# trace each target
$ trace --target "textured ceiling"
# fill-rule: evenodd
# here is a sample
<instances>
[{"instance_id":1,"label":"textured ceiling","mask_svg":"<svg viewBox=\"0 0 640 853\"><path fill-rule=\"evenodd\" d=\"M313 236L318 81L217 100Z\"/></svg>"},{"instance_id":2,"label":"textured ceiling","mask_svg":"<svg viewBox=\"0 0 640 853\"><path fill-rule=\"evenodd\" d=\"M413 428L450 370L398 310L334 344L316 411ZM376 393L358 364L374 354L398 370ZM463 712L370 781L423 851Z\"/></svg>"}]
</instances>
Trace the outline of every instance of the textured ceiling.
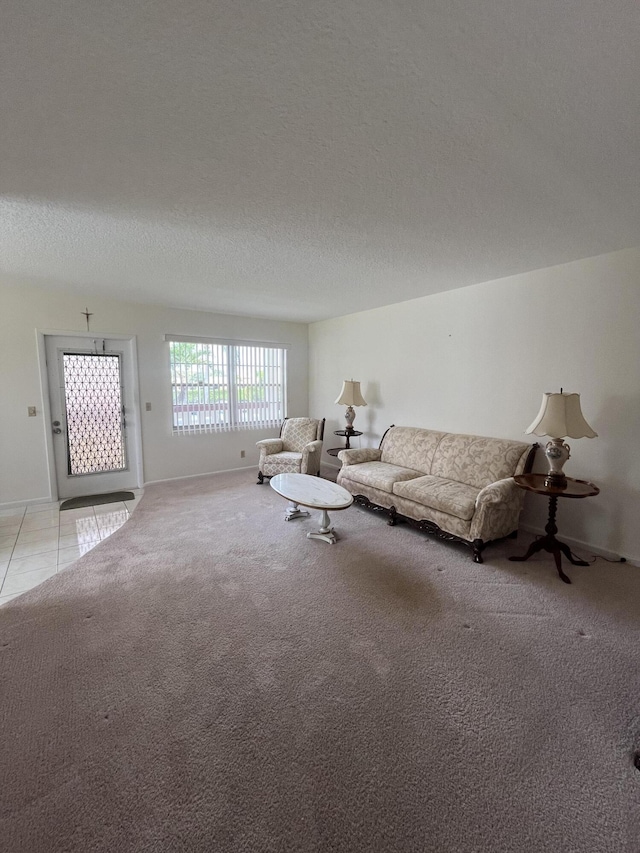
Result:
<instances>
[{"instance_id":1,"label":"textured ceiling","mask_svg":"<svg viewBox=\"0 0 640 853\"><path fill-rule=\"evenodd\" d=\"M3 4L0 66L0 270L8 279L28 279L141 302L305 321L339 315L640 244L640 8L636 0L276 0L153 0L22 0Z\"/></svg>"}]
</instances>

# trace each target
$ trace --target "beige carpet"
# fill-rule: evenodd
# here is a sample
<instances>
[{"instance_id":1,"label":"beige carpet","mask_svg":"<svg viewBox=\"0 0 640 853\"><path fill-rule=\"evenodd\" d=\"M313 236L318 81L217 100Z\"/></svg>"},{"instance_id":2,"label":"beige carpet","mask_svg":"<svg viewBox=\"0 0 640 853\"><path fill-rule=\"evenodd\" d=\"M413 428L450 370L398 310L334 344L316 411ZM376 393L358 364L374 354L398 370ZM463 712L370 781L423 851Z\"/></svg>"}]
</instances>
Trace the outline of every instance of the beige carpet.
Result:
<instances>
[{"instance_id":1,"label":"beige carpet","mask_svg":"<svg viewBox=\"0 0 640 853\"><path fill-rule=\"evenodd\" d=\"M560 583L549 554L518 565L505 558L525 547L527 539L487 549L485 565L474 565L467 550L437 542L405 526L388 527L381 517L353 507L332 517L342 539L334 546L304 538L317 519L283 522L284 501L247 471L149 487L130 522L66 571L0 609L1 742L0 749L0 848L7 853L96 853L279 851L433 851L437 853L638 853L640 849L640 774L632 762L640 743L640 569L598 561L588 568L571 567L572 586Z\"/></svg>"}]
</instances>

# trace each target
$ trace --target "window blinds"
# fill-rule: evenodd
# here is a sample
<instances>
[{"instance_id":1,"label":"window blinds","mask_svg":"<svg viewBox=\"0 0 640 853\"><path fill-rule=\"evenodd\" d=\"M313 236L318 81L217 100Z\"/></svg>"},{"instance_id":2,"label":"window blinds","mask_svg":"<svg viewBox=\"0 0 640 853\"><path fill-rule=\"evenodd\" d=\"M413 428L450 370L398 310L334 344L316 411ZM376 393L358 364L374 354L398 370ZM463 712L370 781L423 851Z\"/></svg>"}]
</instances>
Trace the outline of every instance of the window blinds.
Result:
<instances>
[{"instance_id":1,"label":"window blinds","mask_svg":"<svg viewBox=\"0 0 640 853\"><path fill-rule=\"evenodd\" d=\"M196 338L190 340L176 336L166 336L169 341L173 420L173 429L176 434L185 435L207 432L219 432L242 429L274 428L279 426L286 414L286 348L281 346L234 343Z\"/></svg>"}]
</instances>

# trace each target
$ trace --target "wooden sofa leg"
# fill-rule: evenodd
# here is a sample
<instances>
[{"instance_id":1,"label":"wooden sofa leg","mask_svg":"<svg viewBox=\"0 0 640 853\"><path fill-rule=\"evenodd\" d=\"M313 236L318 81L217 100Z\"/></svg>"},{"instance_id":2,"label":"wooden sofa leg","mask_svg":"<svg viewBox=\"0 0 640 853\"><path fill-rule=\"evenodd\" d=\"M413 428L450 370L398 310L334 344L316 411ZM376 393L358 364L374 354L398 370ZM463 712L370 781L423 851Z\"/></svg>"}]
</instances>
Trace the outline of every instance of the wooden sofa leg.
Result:
<instances>
[{"instance_id":1,"label":"wooden sofa leg","mask_svg":"<svg viewBox=\"0 0 640 853\"><path fill-rule=\"evenodd\" d=\"M388 525L391 526L395 526L397 522L397 511L395 506L391 506L388 511L389 516Z\"/></svg>"},{"instance_id":2,"label":"wooden sofa leg","mask_svg":"<svg viewBox=\"0 0 640 853\"><path fill-rule=\"evenodd\" d=\"M264 481L264 477L262 472L260 470L258 473L258 477L257 484L261 485Z\"/></svg>"},{"instance_id":3,"label":"wooden sofa leg","mask_svg":"<svg viewBox=\"0 0 640 853\"><path fill-rule=\"evenodd\" d=\"M483 540L479 539L475 539L473 542L473 558L474 562L481 564L483 563L482 551L484 548L484 544Z\"/></svg>"}]
</instances>

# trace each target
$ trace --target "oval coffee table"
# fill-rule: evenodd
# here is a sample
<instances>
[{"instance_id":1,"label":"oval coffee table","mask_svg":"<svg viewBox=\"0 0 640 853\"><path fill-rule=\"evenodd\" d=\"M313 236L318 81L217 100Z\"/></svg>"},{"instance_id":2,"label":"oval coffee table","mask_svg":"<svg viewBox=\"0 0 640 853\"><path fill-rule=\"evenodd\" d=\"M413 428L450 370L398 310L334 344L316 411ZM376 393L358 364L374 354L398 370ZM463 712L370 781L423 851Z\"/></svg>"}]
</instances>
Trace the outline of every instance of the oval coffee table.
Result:
<instances>
[{"instance_id":1,"label":"oval coffee table","mask_svg":"<svg viewBox=\"0 0 640 853\"><path fill-rule=\"evenodd\" d=\"M321 526L317 532L307 532L307 538L314 539L320 539L331 544L335 543L336 537L330 522L328 510L340 510L345 509L353 503L353 496L344 488L333 482L306 474L290 473L282 473L271 478L270 485L278 494L290 501L290 505L285 512L285 520L289 521L297 517L309 516L310 512L298 509L300 505L321 510Z\"/></svg>"}]
</instances>

